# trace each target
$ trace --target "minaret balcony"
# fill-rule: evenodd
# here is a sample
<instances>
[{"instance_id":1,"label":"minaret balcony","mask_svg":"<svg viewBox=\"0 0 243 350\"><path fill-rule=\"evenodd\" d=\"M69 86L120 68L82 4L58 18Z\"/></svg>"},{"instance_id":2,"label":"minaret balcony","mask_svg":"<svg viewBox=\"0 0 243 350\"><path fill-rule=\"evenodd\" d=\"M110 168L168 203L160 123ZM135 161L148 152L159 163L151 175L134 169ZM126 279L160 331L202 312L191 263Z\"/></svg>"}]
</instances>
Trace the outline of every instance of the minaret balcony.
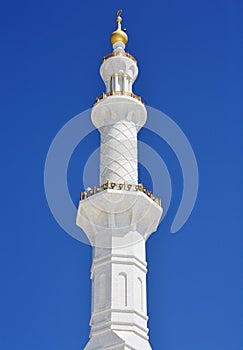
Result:
<instances>
[{"instance_id":1,"label":"minaret balcony","mask_svg":"<svg viewBox=\"0 0 243 350\"><path fill-rule=\"evenodd\" d=\"M163 211L160 200L154 197L152 193L140 185L118 184L108 182L103 186L90 189L81 194L76 222L79 227L84 230L92 246L105 248L114 247L125 247L136 243L140 240L147 240L151 233L156 231L161 216Z\"/></svg>"},{"instance_id":2,"label":"minaret balcony","mask_svg":"<svg viewBox=\"0 0 243 350\"><path fill-rule=\"evenodd\" d=\"M108 59L111 57L118 56L124 56L131 59L132 60L137 64L137 60L129 53L124 51L122 52L112 51L114 52L112 52L107 55L103 57L102 62L103 63Z\"/></svg>"},{"instance_id":3,"label":"minaret balcony","mask_svg":"<svg viewBox=\"0 0 243 350\"><path fill-rule=\"evenodd\" d=\"M80 193L80 200L84 200L93 195L100 192L107 190L123 190L131 192L137 192L137 191L145 193L148 197L152 199L155 203L161 206L161 199L158 198L154 196L152 192L147 189L141 184L133 185L135 184L129 184L125 182L123 183L118 183L112 182L108 180L106 183L98 187L91 188L87 188L86 191Z\"/></svg>"},{"instance_id":4,"label":"minaret balcony","mask_svg":"<svg viewBox=\"0 0 243 350\"><path fill-rule=\"evenodd\" d=\"M107 97L112 96L128 96L133 98L140 102L144 105L144 102L143 102L141 97L136 95L132 92L123 91L116 91L112 90L111 92L102 93L102 95L98 97L93 105L94 105L100 101L101 100Z\"/></svg>"}]
</instances>

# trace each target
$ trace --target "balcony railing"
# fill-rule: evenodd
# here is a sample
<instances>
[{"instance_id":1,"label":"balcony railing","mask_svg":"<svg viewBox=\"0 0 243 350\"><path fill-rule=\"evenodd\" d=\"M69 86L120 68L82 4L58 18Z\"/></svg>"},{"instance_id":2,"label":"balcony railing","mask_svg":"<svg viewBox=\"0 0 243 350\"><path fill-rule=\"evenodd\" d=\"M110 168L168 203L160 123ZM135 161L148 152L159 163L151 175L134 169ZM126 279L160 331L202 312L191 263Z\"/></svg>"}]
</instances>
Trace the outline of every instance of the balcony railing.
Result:
<instances>
[{"instance_id":1,"label":"balcony railing","mask_svg":"<svg viewBox=\"0 0 243 350\"><path fill-rule=\"evenodd\" d=\"M97 100L95 101L94 105L101 100L106 97L111 96L120 95L124 96L128 96L134 98L143 104L145 103L143 102L141 97L136 95L132 92L122 91L116 91L112 90L111 92L102 93L102 95L95 99Z\"/></svg>"},{"instance_id":2,"label":"balcony railing","mask_svg":"<svg viewBox=\"0 0 243 350\"><path fill-rule=\"evenodd\" d=\"M153 193L147 189L141 184L136 185L132 184L124 183L116 183L108 180L106 183L98 187L91 188L87 188L85 192L82 192L80 196L80 200L84 200L97 193L107 190L117 190L121 191L121 190L125 191L136 192L142 192L144 193L160 206L161 206L161 200L153 195Z\"/></svg>"},{"instance_id":3,"label":"balcony railing","mask_svg":"<svg viewBox=\"0 0 243 350\"><path fill-rule=\"evenodd\" d=\"M103 64L108 58L112 57L117 56L124 56L129 58L135 62L137 65L137 60L130 54L127 52L117 52L115 51L103 57L102 62Z\"/></svg>"}]
</instances>

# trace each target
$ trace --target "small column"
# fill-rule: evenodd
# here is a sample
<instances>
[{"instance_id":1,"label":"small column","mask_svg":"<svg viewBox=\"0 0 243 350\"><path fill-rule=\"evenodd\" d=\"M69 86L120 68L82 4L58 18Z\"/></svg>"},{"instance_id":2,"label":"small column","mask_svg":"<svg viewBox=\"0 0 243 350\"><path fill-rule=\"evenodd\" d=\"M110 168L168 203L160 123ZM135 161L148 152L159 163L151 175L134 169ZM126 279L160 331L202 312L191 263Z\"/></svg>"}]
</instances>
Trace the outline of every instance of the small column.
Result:
<instances>
[{"instance_id":1,"label":"small column","mask_svg":"<svg viewBox=\"0 0 243 350\"><path fill-rule=\"evenodd\" d=\"M130 77L128 80L128 91L131 92L132 92L132 81Z\"/></svg>"},{"instance_id":2,"label":"small column","mask_svg":"<svg viewBox=\"0 0 243 350\"><path fill-rule=\"evenodd\" d=\"M124 74L123 79L123 89L126 93L127 92L129 91L128 86L128 79L127 74Z\"/></svg>"},{"instance_id":3,"label":"small column","mask_svg":"<svg viewBox=\"0 0 243 350\"><path fill-rule=\"evenodd\" d=\"M115 78L113 74L111 77L111 91L115 91Z\"/></svg>"},{"instance_id":4,"label":"small column","mask_svg":"<svg viewBox=\"0 0 243 350\"><path fill-rule=\"evenodd\" d=\"M106 91L108 94L111 90L111 86L110 85L111 81L109 78L106 82Z\"/></svg>"},{"instance_id":5,"label":"small column","mask_svg":"<svg viewBox=\"0 0 243 350\"><path fill-rule=\"evenodd\" d=\"M117 91L119 91L118 76L118 75L116 72L114 79L115 77L114 81L115 80L114 86L114 90Z\"/></svg>"}]
</instances>

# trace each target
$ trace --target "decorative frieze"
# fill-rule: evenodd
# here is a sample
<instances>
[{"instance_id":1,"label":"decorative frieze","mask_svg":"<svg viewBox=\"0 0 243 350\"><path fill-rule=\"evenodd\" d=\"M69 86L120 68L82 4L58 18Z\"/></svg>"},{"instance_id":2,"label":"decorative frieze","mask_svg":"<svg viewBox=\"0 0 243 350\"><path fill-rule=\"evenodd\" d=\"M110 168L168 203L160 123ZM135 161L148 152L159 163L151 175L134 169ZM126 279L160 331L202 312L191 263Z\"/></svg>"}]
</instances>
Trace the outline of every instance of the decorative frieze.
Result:
<instances>
[{"instance_id":1,"label":"decorative frieze","mask_svg":"<svg viewBox=\"0 0 243 350\"><path fill-rule=\"evenodd\" d=\"M135 192L139 191L144 193L160 206L161 206L161 199L158 198L153 195L153 193L146 188L141 184L133 185L135 184L129 184L125 182L124 183L120 183L112 182L108 180L106 183L100 186L91 188L89 187L83 192L81 192L80 196L80 200L84 200L97 193L107 190L119 190Z\"/></svg>"}]
</instances>

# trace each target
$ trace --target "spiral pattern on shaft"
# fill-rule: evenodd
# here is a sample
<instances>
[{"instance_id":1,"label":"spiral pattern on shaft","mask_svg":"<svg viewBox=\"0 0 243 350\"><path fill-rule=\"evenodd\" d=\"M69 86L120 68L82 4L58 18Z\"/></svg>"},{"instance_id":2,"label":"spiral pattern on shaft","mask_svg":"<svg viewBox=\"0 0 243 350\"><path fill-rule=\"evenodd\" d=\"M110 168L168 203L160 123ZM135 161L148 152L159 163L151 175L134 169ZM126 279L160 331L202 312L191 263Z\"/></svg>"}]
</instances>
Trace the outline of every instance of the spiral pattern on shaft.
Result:
<instances>
[{"instance_id":1,"label":"spiral pattern on shaft","mask_svg":"<svg viewBox=\"0 0 243 350\"><path fill-rule=\"evenodd\" d=\"M135 124L132 122L124 121L120 121L116 123L104 126L100 129L101 137L100 160L100 183L102 184L109 180L115 182L123 183L125 182L133 184L138 184L137 155L137 130Z\"/></svg>"}]
</instances>

